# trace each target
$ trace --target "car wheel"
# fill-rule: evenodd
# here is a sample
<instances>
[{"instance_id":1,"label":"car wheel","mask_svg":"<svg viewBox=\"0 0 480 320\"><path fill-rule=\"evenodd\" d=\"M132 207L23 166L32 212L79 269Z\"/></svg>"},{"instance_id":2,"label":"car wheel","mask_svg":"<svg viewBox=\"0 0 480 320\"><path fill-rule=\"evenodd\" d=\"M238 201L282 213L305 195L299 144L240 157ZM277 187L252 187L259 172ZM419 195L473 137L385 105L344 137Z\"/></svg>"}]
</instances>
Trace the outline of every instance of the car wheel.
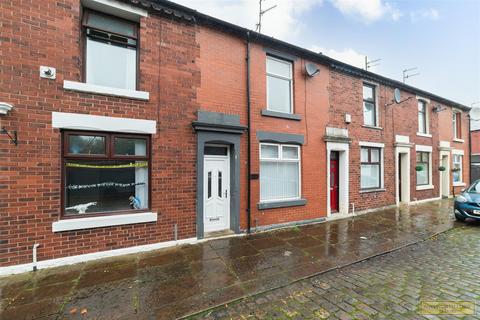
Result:
<instances>
[{"instance_id":1,"label":"car wheel","mask_svg":"<svg viewBox=\"0 0 480 320\"><path fill-rule=\"evenodd\" d=\"M455 217L457 221L461 221L461 222L465 221L465 218L455 213Z\"/></svg>"}]
</instances>

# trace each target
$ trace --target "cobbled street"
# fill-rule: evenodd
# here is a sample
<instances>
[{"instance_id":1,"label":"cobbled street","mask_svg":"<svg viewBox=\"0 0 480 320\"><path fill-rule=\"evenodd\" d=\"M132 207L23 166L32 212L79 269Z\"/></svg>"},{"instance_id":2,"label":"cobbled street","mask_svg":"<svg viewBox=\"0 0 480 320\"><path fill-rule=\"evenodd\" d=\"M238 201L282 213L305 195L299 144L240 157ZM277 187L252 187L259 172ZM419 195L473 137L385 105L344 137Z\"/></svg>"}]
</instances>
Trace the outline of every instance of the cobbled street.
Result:
<instances>
[{"instance_id":1,"label":"cobbled street","mask_svg":"<svg viewBox=\"0 0 480 320\"><path fill-rule=\"evenodd\" d=\"M311 278L297 282L291 285L239 301L196 316L190 319L407 319L480 319L480 224L456 224L456 228L431 239L400 250ZM420 315L417 309L421 301L467 301L476 303L476 314L463 316L443 315Z\"/></svg>"}]
</instances>

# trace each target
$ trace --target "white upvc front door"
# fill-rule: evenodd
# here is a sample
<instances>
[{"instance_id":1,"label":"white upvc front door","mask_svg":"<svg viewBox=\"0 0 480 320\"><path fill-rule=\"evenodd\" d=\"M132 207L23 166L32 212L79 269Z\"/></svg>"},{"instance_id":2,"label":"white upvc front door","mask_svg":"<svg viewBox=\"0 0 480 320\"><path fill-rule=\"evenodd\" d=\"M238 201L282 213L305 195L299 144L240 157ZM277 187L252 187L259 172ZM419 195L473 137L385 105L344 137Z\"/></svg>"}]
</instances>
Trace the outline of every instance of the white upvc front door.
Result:
<instances>
[{"instance_id":1,"label":"white upvc front door","mask_svg":"<svg viewBox=\"0 0 480 320\"><path fill-rule=\"evenodd\" d=\"M230 229L230 173L229 156L208 156L206 155L204 159L204 232L209 232Z\"/></svg>"}]
</instances>

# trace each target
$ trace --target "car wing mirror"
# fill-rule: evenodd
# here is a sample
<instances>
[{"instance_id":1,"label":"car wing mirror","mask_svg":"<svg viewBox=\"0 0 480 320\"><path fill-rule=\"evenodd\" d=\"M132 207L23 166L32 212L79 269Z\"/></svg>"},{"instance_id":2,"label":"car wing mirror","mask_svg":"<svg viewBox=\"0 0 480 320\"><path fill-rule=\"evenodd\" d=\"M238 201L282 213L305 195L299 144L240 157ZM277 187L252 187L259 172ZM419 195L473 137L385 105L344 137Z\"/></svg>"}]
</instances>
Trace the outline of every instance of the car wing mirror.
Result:
<instances>
[{"instance_id":1,"label":"car wing mirror","mask_svg":"<svg viewBox=\"0 0 480 320\"><path fill-rule=\"evenodd\" d=\"M466 190L464 187L462 190L461 188L461 193L465 192Z\"/></svg>"}]
</instances>

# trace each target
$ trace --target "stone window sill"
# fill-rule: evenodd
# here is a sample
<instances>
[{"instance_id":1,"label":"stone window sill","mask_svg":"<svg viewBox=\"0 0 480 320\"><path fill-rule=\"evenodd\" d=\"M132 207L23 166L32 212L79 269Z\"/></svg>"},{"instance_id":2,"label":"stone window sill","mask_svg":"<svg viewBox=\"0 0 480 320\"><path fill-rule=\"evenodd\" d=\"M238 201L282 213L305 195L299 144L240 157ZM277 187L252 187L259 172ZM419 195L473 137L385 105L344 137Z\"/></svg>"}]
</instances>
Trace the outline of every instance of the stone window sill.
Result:
<instances>
[{"instance_id":1,"label":"stone window sill","mask_svg":"<svg viewBox=\"0 0 480 320\"><path fill-rule=\"evenodd\" d=\"M103 86L79 82L64 80L63 88L66 90L95 94L99 94L103 95L120 97L125 98L148 101L149 99L149 92L132 90L123 89Z\"/></svg>"},{"instance_id":2,"label":"stone window sill","mask_svg":"<svg viewBox=\"0 0 480 320\"><path fill-rule=\"evenodd\" d=\"M374 189L368 189L360 190L359 193L365 193L380 192L384 192L387 190L383 188L376 188Z\"/></svg>"},{"instance_id":3,"label":"stone window sill","mask_svg":"<svg viewBox=\"0 0 480 320\"><path fill-rule=\"evenodd\" d=\"M455 138L454 137L453 142L461 143L464 143L464 139L462 139Z\"/></svg>"},{"instance_id":4,"label":"stone window sill","mask_svg":"<svg viewBox=\"0 0 480 320\"><path fill-rule=\"evenodd\" d=\"M453 185L455 187L461 187L466 186L466 183L462 182L454 182Z\"/></svg>"},{"instance_id":5,"label":"stone window sill","mask_svg":"<svg viewBox=\"0 0 480 320\"><path fill-rule=\"evenodd\" d=\"M293 120L299 121L302 119L301 115L296 114L292 114L274 111L273 111L265 109L261 110L261 115L263 116L279 118Z\"/></svg>"},{"instance_id":6,"label":"stone window sill","mask_svg":"<svg viewBox=\"0 0 480 320\"><path fill-rule=\"evenodd\" d=\"M425 133L421 133L417 132L417 136L423 137L432 138L432 135L430 134Z\"/></svg>"},{"instance_id":7,"label":"stone window sill","mask_svg":"<svg viewBox=\"0 0 480 320\"><path fill-rule=\"evenodd\" d=\"M257 206L259 210L271 209L278 208L288 207L299 206L303 206L307 203L307 199L297 199L295 200L278 201L272 202L259 202Z\"/></svg>"},{"instance_id":8,"label":"stone window sill","mask_svg":"<svg viewBox=\"0 0 480 320\"><path fill-rule=\"evenodd\" d=\"M52 232L58 232L85 229L89 229L103 227L123 225L142 223L153 222L157 222L157 213L151 212L143 212L141 213L137 213L117 215L99 216L93 217L89 217L70 219L65 219L57 221L52 223Z\"/></svg>"},{"instance_id":9,"label":"stone window sill","mask_svg":"<svg viewBox=\"0 0 480 320\"><path fill-rule=\"evenodd\" d=\"M421 186L416 186L416 189L417 191L422 190L429 190L434 189L434 186L432 185L419 185Z\"/></svg>"},{"instance_id":10,"label":"stone window sill","mask_svg":"<svg viewBox=\"0 0 480 320\"><path fill-rule=\"evenodd\" d=\"M362 125L363 128L371 129L376 130L383 130L383 127L374 126L368 125Z\"/></svg>"}]
</instances>

